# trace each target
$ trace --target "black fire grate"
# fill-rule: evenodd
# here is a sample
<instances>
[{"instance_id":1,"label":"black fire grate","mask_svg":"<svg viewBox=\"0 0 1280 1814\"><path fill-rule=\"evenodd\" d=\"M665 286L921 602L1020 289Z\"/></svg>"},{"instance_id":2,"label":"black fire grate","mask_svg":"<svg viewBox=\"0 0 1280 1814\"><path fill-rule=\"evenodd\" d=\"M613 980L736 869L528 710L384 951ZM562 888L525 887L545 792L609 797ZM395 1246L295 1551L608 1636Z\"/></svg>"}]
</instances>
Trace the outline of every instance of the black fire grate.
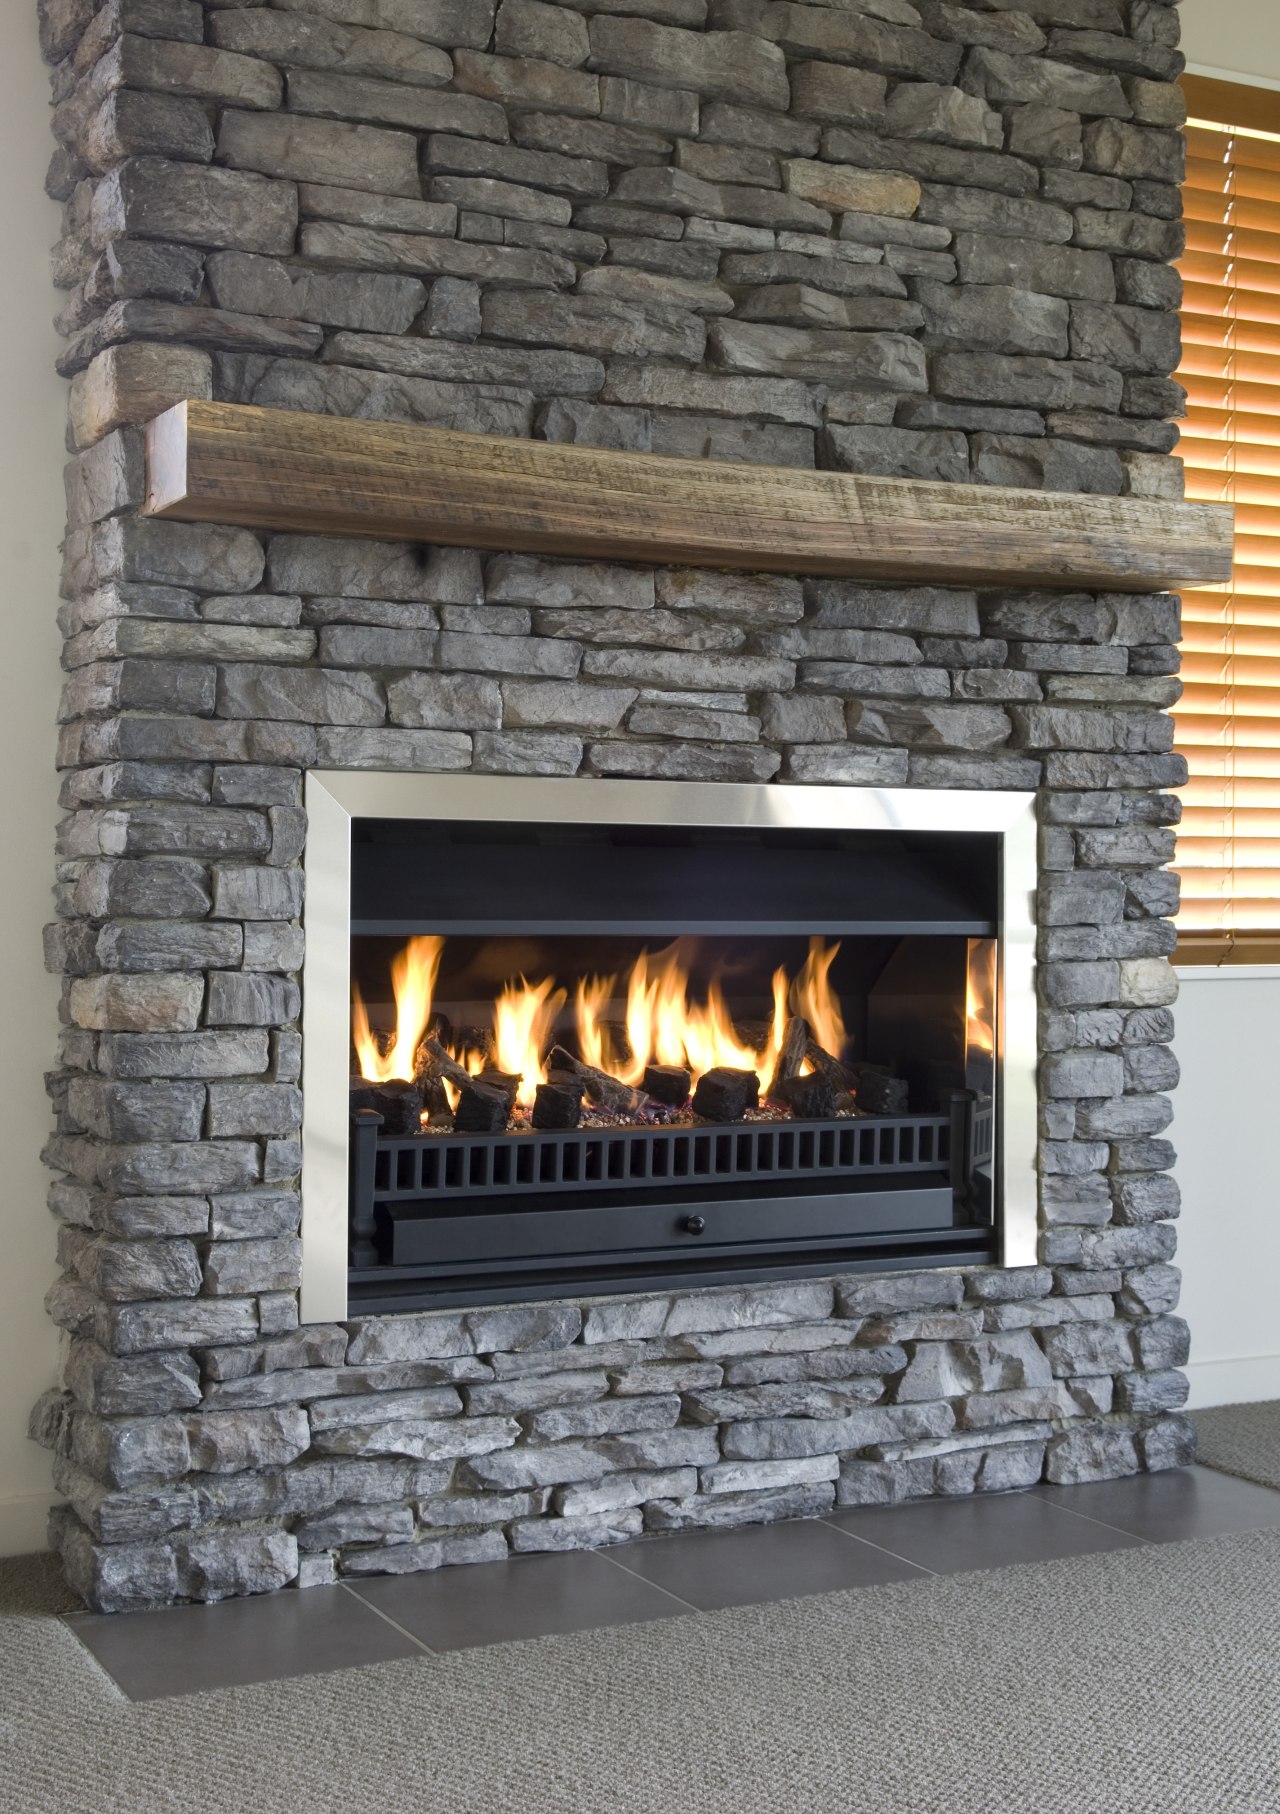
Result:
<instances>
[{"instance_id":1,"label":"black fire grate","mask_svg":"<svg viewBox=\"0 0 1280 1814\"><path fill-rule=\"evenodd\" d=\"M385 1202L409 1199L471 1199L701 1183L819 1179L837 1174L908 1173L950 1168L957 1139L966 1141L965 1171L991 1151L991 1105L980 1104L970 1113L816 1122L749 1123L731 1127L553 1131L489 1135L386 1136L379 1132L380 1118L367 1112L354 1117L355 1196Z\"/></svg>"},{"instance_id":2,"label":"black fire grate","mask_svg":"<svg viewBox=\"0 0 1280 1814\"><path fill-rule=\"evenodd\" d=\"M611 1185L652 1186L694 1180L711 1183L743 1180L819 1178L828 1174L938 1169L949 1162L951 1128L949 1118L921 1116L880 1122L748 1124L730 1129L653 1129L553 1131L515 1135L379 1138L374 1169L374 1194L379 1198L502 1194L593 1189Z\"/></svg>"}]
</instances>

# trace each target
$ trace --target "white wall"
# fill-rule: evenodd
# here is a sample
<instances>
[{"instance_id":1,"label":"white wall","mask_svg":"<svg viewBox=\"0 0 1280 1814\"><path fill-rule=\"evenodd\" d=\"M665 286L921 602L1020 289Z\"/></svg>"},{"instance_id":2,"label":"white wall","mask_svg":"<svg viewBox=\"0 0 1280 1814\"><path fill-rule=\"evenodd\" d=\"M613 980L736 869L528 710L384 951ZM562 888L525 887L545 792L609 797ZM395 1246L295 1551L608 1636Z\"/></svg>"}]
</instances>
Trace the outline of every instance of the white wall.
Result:
<instances>
[{"instance_id":1,"label":"white wall","mask_svg":"<svg viewBox=\"0 0 1280 1814\"><path fill-rule=\"evenodd\" d=\"M56 1341L41 1304L54 1272L54 1231L44 1203L47 1184L38 1156L50 1124L41 1076L55 1059L57 987L41 970L40 928L51 915L52 836L55 822L54 727L59 684L57 611L58 547L63 525L62 476L65 387L52 368L58 345L50 321L59 301L48 280L48 251L59 230L59 212L41 188L52 143L48 131L48 80L38 54L34 5L23 2L6 10L5 55L0 66L0 247L0 561L3 658L0 662L0 772L3 776L5 870L0 876L0 1300L0 1556L43 1548L45 1515L50 1497L48 1457L25 1437L30 1404L55 1377Z\"/></svg>"},{"instance_id":2,"label":"white wall","mask_svg":"<svg viewBox=\"0 0 1280 1814\"><path fill-rule=\"evenodd\" d=\"M1182 47L1190 65L1197 70L1280 87L1280 9L1275 0L1182 0L1180 15L1182 23Z\"/></svg>"},{"instance_id":3,"label":"white wall","mask_svg":"<svg viewBox=\"0 0 1280 1814\"><path fill-rule=\"evenodd\" d=\"M1183 1200L1178 1259L1184 1278L1181 1309L1192 1329L1191 1406L1280 1397L1280 969L1183 971L1177 1013L1177 1052L1183 1069L1173 1129Z\"/></svg>"}]
</instances>

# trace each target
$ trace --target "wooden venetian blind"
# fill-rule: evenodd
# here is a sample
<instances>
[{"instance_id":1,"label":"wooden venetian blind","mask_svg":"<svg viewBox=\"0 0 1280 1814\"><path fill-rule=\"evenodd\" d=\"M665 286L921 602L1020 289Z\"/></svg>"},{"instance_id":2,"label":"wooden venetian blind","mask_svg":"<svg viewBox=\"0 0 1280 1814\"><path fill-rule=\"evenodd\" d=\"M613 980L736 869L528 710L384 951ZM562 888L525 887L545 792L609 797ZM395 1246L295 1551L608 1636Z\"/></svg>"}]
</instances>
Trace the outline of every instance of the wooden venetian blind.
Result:
<instances>
[{"instance_id":1,"label":"wooden venetian blind","mask_svg":"<svg viewBox=\"0 0 1280 1814\"><path fill-rule=\"evenodd\" d=\"M1232 503L1237 511L1233 578L1228 584L1183 592L1183 697L1176 714L1178 747L1190 764L1176 866L1182 878L1179 958L1215 962L1280 956L1280 93L1185 78L1190 117L1185 202L1188 246L1180 267L1184 280L1182 381L1189 395L1181 447L1190 499Z\"/></svg>"}]
</instances>

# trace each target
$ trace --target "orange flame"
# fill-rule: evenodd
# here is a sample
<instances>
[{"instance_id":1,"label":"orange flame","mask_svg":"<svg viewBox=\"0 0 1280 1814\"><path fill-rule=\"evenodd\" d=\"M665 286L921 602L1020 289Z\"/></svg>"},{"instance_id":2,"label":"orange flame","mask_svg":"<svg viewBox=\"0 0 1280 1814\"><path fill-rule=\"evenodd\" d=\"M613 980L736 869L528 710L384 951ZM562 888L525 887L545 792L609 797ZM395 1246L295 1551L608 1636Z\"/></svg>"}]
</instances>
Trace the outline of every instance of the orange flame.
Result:
<instances>
[{"instance_id":1,"label":"orange flame","mask_svg":"<svg viewBox=\"0 0 1280 1814\"><path fill-rule=\"evenodd\" d=\"M840 946L826 947L820 939L812 939L807 961L793 984L783 968L776 969L772 981L772 1017L763 1046L749 1043L734 1025L718 979L709 984L704 1002L689 999L689 943L680 939L658 953L641 952L627 980L625 1023L629 1050L625 1056L614 1052L601 1016L616 993L616 977L596 977L579 985L574 1006L582 1058L630 1085L639 1086L648 1063L688 1068L695 1083L703 1073L718 1066L754 1070L767 1084L780 1052L789 1011L805 1016L822 1047L838 1055L845 1043L845 1028L829 980L830 966Z\"/></svg>"},{"instance_id":2,"label":"orange flame","mask_svg":"<svg viewBox=\"0 0 1280 1814\"><path fill-rule=\"evenodd\" d=\"M829 986L829 971L840 948L839 944L827 947L818 938L810 938L808 957L797 978L791 994L794 1011L807 1021L814 1039L828 1053L838 1058L842 1053L847 1037L837 997Z\"/></svg>"},{"instance_id":3,"label":"orange flame","mask_svg":"<svg viewBox=\"0 0 1280 1814\"><path fill-rule=\"evenodd\" d=\"M531 986L523 976L518 984L508 983L494 1004L494 1063L499 1070L521 1078L516 1100L525 1107L533 1105L537 1084L547 1081L543 1056L549 1044L556 1017L567 999L567 991L556 988L551 977Z\"/></svg>"},{"instance_id":4,"label":"orange flame","mask_svg":"<svg viewBox=\"0 0 1280 1814\"><path fill-rule=\"evenodd\" d=\"M996 1004L996 945L993 939L971 939L968 946L966 997L966 1058L974 1051L989 1055L993 1054Z\"/></svg>"},{"instance_id":5,"label":"orange flame","mask_svg":"<svg viewBox=\"0 0 1280 1814\"><path fill-rule=\"evenodd\" d=\"M634 1087L641 1083L646 1065L656 1063L689 1069L694 1083L709 1069L724 1066L755 1071L766 1086L775 1068L790 1014L802 1015L822 1048L839 1056L847 1036L829 974L840 947L812 938L807 959L793 980L781 966L772 974L772 1014L763 1044L755 1045L735 1027L719 979L711 981L701 1002L690 996L691 941L678 939L659 953L640 952L625 984L626 1054L616 1051L605 1016L618 995L617 977L583 978L575 990L574 1011L581 1059ZM353 984L352 1037L361 1075L372 1082L413 1078L416 1052L431 1023L433 1000L444 944L443 937L413 937L391 964L391 977L396 1007L396 1029L391 1043L375 1038L359 988ZM487 1052L451 1044L449 1053L474 1076L488 1065L521 1079L516 1102L530 1107L539 1083L546 1081L545 1057L568 994L550 976L533 983L523 977L507 983L493 1004L493 1044ZM445 1081L447 1100L456 1108L457 1090Z\"/></svg>"},{"instance_id":6,"label":"orange flame","mask_svg":"<svg viewBox=\"0 0 1280 1814\"><path fill-rule=\"evenodd\" d=\"M413 1080L417 1048L430 1023L435 985L445 939L425 935L412 938L391 963L391 977L396 1005L396 1027L394 1041L385 1053L381 1052L369 1025L367 1011L357 984L352 985L353 1002L352 1019L353 1039L361 1076L370 1081L381 1083L394 1079Z\"/></svg>"}]
</instances>

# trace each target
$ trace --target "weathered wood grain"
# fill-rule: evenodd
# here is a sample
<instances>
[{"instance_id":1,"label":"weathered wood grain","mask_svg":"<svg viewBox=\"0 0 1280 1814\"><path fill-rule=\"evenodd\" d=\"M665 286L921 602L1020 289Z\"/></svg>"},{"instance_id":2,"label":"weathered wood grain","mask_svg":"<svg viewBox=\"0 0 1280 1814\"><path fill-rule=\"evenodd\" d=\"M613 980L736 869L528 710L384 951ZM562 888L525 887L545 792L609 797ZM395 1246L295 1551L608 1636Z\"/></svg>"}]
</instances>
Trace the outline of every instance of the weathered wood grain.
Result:
<instances>
[{"instance_id":1,"label":"weathered wood grain","mask_svg":"<svg viewBox=\"0 0 1280 1814\"><path fill-rule=\"evenodd\" d=\"M1231 572L1231 507L926 482L629 453L192 400L176 405L148 425L148 513L157 517L573 556L898 580L1144 591L1226 580Z\"/></svg>"}]
</instances>

